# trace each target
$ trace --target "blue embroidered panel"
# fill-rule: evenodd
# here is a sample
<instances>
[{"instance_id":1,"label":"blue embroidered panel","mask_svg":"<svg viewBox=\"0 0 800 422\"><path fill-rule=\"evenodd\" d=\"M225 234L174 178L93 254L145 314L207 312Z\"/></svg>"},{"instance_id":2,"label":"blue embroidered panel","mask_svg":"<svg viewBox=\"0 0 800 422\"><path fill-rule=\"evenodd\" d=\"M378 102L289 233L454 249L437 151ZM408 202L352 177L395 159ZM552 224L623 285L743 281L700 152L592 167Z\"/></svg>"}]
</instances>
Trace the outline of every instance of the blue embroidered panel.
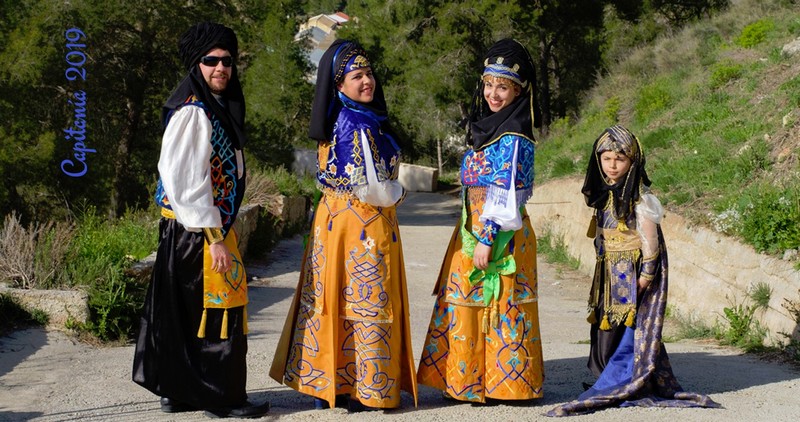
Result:
<instances>
[{"instance_id":1,"label":"blue embroidered panel","mask_svg":"<svg viewBox=\"0 0 800 422\"><path fill-rule=\"evenodd\" d=\"M498 186L506 189L510 189L511 171L514 150L514 146L518 145L516 182L514 187L518 190L532 188L534 179L534 165L535 147L532 141L516 135L504 135L499 140L479 151L470 149L465 153L461 169L461 183L466 186Z\"/></svg>"},{"instance_id":2,"label":"blue embroidered panel","mask_svg":"<svg viewBox=\"0 0 800 422\"><path fill-rule=\"evenodd\" d=\"M333 128L333 137L326 157L322 153L318 159L325 159L326 163L319 163L317 178L322 185L336 190L344 190L367 183L364 153L360 136L362 129L366 136L373 161L378 181L383 181L396 178L400 160L400 149L392 138L381 130L379 122L370 115L353 108L343 107Z\"/></svg>"}]
</instances>

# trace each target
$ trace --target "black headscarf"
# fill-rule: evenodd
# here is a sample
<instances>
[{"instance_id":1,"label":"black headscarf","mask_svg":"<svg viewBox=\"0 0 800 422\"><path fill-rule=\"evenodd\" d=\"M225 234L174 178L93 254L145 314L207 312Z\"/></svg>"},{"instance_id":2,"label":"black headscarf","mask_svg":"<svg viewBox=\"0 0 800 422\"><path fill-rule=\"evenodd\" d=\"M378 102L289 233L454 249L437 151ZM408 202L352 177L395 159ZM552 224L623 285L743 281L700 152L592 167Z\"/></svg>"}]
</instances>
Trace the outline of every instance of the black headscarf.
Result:
<instances>
[{"instance_id":1,"label":"black headscarf","mask_svg":"<svg viewBox=\"0 0 800 422\"><path fill-rule=\"evenodd\" d=\"M318 65L315 94L311 113L309 137L318 141L329 140L335 121L342 106L337 94L337 86L342 80L344 76L344 66L352 56L359 54L367 57L366 53L360 45L352 41L336 39L324 53ZM373 100L368 104L360 104L378 116L387 116L387 109L382 86L376 78ZM382 131L391 133L387 119L383 119L381 125Z\"/></svg>"},{"instance_id":2,"label":"black headscarf","mask_svg":"<svg viewBox=\"0 0 800 422\"><path fill-rule=\"evenodd\" d=\"M601 210L606 206L609 192L613 192L615 213L618 219L626 219L641 196L641 185L650 186L651 182L646 172L645 165L646 160L639 141L637 137L625 127L616 125L606 129L594 143L593 150L590 158L582 191L588 206ZM631 159L631 166L625 178L613 184L609 184L606 177L602 171L600 157L604 151L612 151L624 154Z\"/></svg>"},{"instance_id":3,"label":"black headscarf","mask_svg":"<svg viewBox=\"0 0 800 422\"><path fill-rule=\"evenodd\" d=\"M233 30L223 25L205 21L190 28L181 36L178 45L180 57L182 62L189 72L187 76L181 81L164 105L162 111L162 123L166 126L171 113L186 102L190 96L195 95L216 115L234 145L240 149L246 144L246 138L244 131L245 103L236 65L236 60L238 53L238 40ZM198 66L201 58L216 47L229 51L234 60L230 79L225 90L221 95L224 106L218 102L211 92Z\"/></svg>"},{"instance_id":4,"label":"black headscarf","mask_svg":"<svg viewBox=\"0 0 800 422\"><path fill-rule=\"evenodd\" d=\"M536 79L534 63L526 48L516 40L510 39L503 39L492 45L488 51L484 61L484 69L491 65L501 64L510 68L518 66L515 73L523 84L521 94L509 105L495 114L491 111L483 95L484 83L482 74L472 98L471 110L467 126L466 142L476 150L480 149L492 143L505 134L512 133L518 134L534 140L534 127L540 127L541 121L540 111L536 99Z\"/></svg>"}]
</instances>

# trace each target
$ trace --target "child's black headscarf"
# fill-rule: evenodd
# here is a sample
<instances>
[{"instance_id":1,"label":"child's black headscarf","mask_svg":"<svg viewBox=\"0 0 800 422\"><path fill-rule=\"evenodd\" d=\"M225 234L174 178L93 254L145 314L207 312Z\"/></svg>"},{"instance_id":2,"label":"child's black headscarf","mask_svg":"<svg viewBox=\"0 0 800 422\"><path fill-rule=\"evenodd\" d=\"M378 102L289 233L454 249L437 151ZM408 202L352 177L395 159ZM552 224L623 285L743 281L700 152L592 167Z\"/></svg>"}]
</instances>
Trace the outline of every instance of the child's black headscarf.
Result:
<instances>
[{"instance_id":1,"label":"child's black headscarf","mask_svg":"<svg viewBox=\"0 0 800 422\"><path fill-rule=\"evenodd\" d=\"M310 138L320 141L329 140L335 121L342 106L337 94L337 86L343 79L346 72L345 67L352 57L356 55L367 57L366 53L360 45L352 41L337 39L324 53L318 65L315 94L312 106L309 134ZM376 77L372 101L368 104L359 105L371 111L377 116L384 117L388 114L382 87ZM391 133L387 119L383 119L380 124L383 131Z\"/></svg>"},{"instance_id":2,"label":"child's black headscarf","mask_svg":"<svg viewBox=\"0 0 800 422\"><path fill-rule=\"evenodd\" d=\"M484 69L476 89L473 95L470 114L467 124L466 142L476 151L494 142L504 135L511 133L521 135L531 140L535 139L533 133L535 127L540 127L541 123L540 111L536 99L536 78L533 60L525 47L514 39L503 39L490 46L484 61ZM512 80L523 88L513 103L496 113L491 111L483 95L484 84L483 76L488 74Z\"/></svg>"},{"instance_id":3,"label":"child's black headscarf","mask_svg":"<svg viewBox=\"0 0 800 422\"><path fill-rule=\"evenodd\" d=\"M634 134L619 124L606 129L594 143L588 166L582 191L588 206L601 210L606 206L609 191L613 193L615 211L617 219L625 219L631 213L641 194L641 185L650 186L651 182L647 175L645 168L645 158L639 141ZM631 166L625 177L610 185L601 167L600 155L607 151L613 151L625 155L631 159Z\"/></svg>"}]
</instances>

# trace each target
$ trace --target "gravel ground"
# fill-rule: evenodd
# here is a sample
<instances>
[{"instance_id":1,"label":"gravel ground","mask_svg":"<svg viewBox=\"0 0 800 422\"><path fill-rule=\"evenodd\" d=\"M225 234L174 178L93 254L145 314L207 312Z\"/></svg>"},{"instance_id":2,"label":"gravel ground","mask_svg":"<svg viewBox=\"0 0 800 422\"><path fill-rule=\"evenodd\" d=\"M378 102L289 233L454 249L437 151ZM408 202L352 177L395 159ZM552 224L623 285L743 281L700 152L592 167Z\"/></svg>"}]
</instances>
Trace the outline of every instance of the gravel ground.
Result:
<instances>
[{"instance_id":1,"label":"gravel ground","mask_svg":"<svg viewBox=\"0 0 800 422\"><path fill-rule=\"evenodd\" d=\"M581 381L592 381L586 365L588 333L584 310L589 279L585 275L554 267L539 259L540 320L544 350L546 378L544 398L516 405L476 406L443 401L438 391L422 386L417 409L410 396L404 395L401 410L348 414L345 409L313 410L312 400L274 382L267 374L298 277L302 239L298 236L281 242L265 261L250 264L251 288L248 391L252 400L270 400L273 408L263 420L302 420L307 421L348 420L355 421L410 420L425 421L492 420L515 421L548 419L541 415L557 404L576 398L582 390ZM133 346L97 347L82 343L62 333L29 328L0 338L0 421L191 421L208 419L202 412L167 414L160 412L157 398L131 381ZM724 409L658 409L638 408L610 409L570 419L600 421L669 421L680 420L703 421L800 421L800 371L788 365L764 361L712 342L688 340L667 344L675 374L685 389L706 393L723 405ZM414 356L419 357L433 303L432 285L459 212L459 202L451 197L437 194L412 194L399 210L408 278Z\"/></svg>"}]
</instances>

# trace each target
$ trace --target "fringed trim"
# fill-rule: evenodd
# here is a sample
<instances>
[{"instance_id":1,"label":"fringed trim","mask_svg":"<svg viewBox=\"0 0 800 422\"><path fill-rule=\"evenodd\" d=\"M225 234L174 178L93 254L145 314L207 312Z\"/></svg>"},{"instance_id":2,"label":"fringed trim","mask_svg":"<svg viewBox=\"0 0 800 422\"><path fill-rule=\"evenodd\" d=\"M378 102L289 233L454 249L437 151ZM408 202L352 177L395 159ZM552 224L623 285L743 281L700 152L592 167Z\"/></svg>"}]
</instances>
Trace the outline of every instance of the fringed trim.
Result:
<instances>
[{"instance_id":1,"label":"fringed trim","mask_svg":"<svg viewBox=\"0 0 800 422\"><path fill-rule=\"evenodd\" d=\"M486 200L486 204L505 206L507 205L508 195L509 190L501 186L494 185L490 185L487 189Z\"/></svg>"},{"instance_id":2,"label":"fringed trim","mask_svg":"<svg viewBox=\"0 0 800 422\"><path fill-rule=\"evenodd\" d=\"M640 249L634 249L632 250L606 250L604 257L607 265L613 266L614 265L622 260L629 260L636 263L641 255Z\"/></svg>"},{"instance_id":3,"label":"fringed trim","mask_svg":"<svg viewBox=\"0 0 800 422\"><path fill-rule=\"evenodd\" d=\"M493 328L497 328L499 324L499 303L496 299L494 302L494 307L492 308L491 319L491 327Z\"/></svg>"},{"instance_id":4,"label":"fringed trim","mask_svg":"<svg viewBox=\"0 0 800 422\"><path fill-rule=\"evenodd\" d=\"M201 320L197 335L198 338L205 338L205 334L207 318L207 309L204 309L201 318Z\"/></svg>"},{"instance_id":5,"label":"fringed trim","mask_svg":"<svg viewBox=\"0 0 800 422\"><path fill-rule=\"evenodd\" d=\"M482 318L482 333L486 335L489 331L489 307L484 307L484 310Z\"/></svg>"},{"instance_id":6,"label":"fringed trim","mask_svg":"<svg viewBox=\"0 0 800 422\"><path fill-rule=\"evenodd\" d=\"M228 323L229 325L228 309L224 309L222 321L221 325L220 338L223 340L228 339ZM197 336L199 338L205 338L207 321L207 308L204 308L201 318L200 325L198 329ZM243 309L243 332L245 335L249 333L249 330L247 322L247 318L246 305Z\"/></svg>"},{"instance_id":7,"label":"fringed trim","mask_svg":"<svg viewBox=\"0 0 800 422\"><path fill-rule=\"evenodd\" d=\"M509 193L509 189L496 185L488 185L485 192L486 198L486 204L506 206ZM516 200L517 206L521 206L527 203L527 202L533 195L533 188L523 188L515 191Z\"/></svg>"},{"instance_id":8,"label":"fringed trim","mask_svg":"<svg viewBox=\"0 0 800 422\"><path fill-rule=\"evenodd\" d=\"M499 319L500 314L499 309L499 302L493 299L491 303L487 306L485 306L483 315L482 320L482 333L486 334L490 333L492 329L495 329L499 327Z\"/></svg>"},{"instance_id":9,"label":"fringed trim","mask_svg":"<svg viewBox=\"0 0 800 422\"><path fill-rule=\"evenodd\" d=\"M225 309L223 313L223 317L221 326L220 339L224 340L229 338L228 337L228 309Z\"/></svg>"},{"instance_id":10,"label":"fringed trim","mask_svg":"<svg viewBox=\"0 0 800 422\"><path fill-rule=\"evenodd\" d=\"M246 304L243 308L243 334L245 335L249 334L248 319L247 311L247 307Z\"/></svg>"},{"instance_id":11,"label":"fringed trim","mask_svg":"<svg viewBox=\"0 0 800 422\"><path fill-rule=\"evenodd\" d=\"M625 324L628 327L632 327L635 325L636 309L634 308L629 311L626 319Z\"/></svg>"},{"instance_id":12,"label":"fringed trim","mask_svg":"<svg viewBox=\"0 0 800 422\"><path fill-rule=\"evenodd\" d=\"M635 317L636 310L634 305L612 305L606 309L606 313L605 317L611 324L615 326L621 324L624 320L627 326L627 320L631 318Z\"/></svg>"},{"instance_id":13,"label":"fringed trim","mask_svg":"<svg viewBox=\"0 0 800 422\"><path fill-rule=\"evenodd\" d=\"M609 322L608 314L605 314L599 327L601 330L606 331L610 330L612 328Z\"/></svg>"},{"instance_id":14,"label":"fringed trim","mask_svg":"<svg viewBox=\"0 0 800 422\"><path fill-rule=\"evenodd\" d=\"M593 215L591 219L590 224L587 230L586 236L593 239L596 237L597 229L597 219L596 215Z\"/></svg>"},{"instance_id":15,"label":"fringed trim","mask_svg":"<svg viewBox=\"0 0 800 422\"><path fill-rule=\"evenodd\" d=\"M589 324L596 324L597 322L596 312L594 308L593 308L589 310L589 311L586 319Z\"/></svg>"}]
</instances>

